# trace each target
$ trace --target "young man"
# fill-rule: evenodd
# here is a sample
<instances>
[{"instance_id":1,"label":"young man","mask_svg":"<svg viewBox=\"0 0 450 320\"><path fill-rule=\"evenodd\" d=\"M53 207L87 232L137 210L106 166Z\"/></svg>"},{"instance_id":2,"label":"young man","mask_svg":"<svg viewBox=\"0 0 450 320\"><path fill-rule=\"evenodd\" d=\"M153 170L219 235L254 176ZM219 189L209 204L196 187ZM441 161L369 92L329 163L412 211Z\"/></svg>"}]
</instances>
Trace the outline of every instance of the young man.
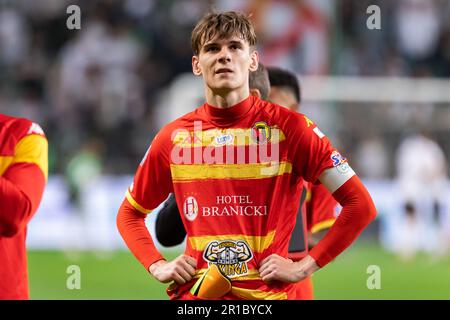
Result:
<instances>
[{"instance_id":1,"label":"young man","mask_svg":"<svg viewBox=\"0 0 450 320\"><path fill-rule=\"evenodd\" d=\"M36 124L24 119L15 118L0 114L0 201L1 205L0 220L0 299L28 299L28 275L25 243L26 239L27 224L37 209L41 200L46 182L48 169L48 148L47 141L41 128Z\"/></svg>"},{"instance_id":2,"label":"young man","mask_svg":"<svg viewBox=\"0 0 450 320\"><path fill-rule=\"evenodd\" d=\"M297 215L297 221L289 245L289 258L296 262L306 256L308 250L320 241L334 222L341 207L324 186L320 184L305 183L301 197L300 206ZM264 100L268 100L276 104L287 107L294 112L299 110L301 99L300 85L295 74L283 69L271 67L267 69L260 63L257 71L250 73L249 84L251 94ZM155 225L156 237L161 244L167 247L178 245L185 239L186 233L174 196L172 194L158 213ZM313 299L313 288L310 276L296 284L296 298L303 300ZM306 225L307 236L305 231Z\"/></svg>"},{"instance_id":3,"label":"young man","mask_svg":"<svg viewBox=\"0 0 450 320\"><path fill-rule=\"evenodd\" d=\"M199 297L229 299L295 299L294 285L328 263L352 243L369 222L375 217L376 211L370 196L354 172L312 121L303 115L250 96L248 80L249 73L258 69L258 52L254 49L256 37L252 26L247 17L235 12L207 14L196 26L192 35L193 56L192 61L193 73L204 78L206 102L203 106L165 126L154 139L136 174L119 211L117 221L119 230L133 254L156 279L162 282L176 282L167 290L172 299L195 299ZM304 258L296 263L287 258L289 238L294 227L303 180L312 182L321 181L343 206L341 214L323 240ZM144 223L145 216L160 204L170 192L174 192L179 208L183 208L183 220L188 236L185 254L169 262L157 251ZM207 273L216 274L218 269L233 281L227 285L209 286L219 290L202 290Z\"/></svg>"},{"instance_id":4,"label":"young man","mask_svg":"<svg viewBox=\"0 0 450 320\"><path fill-rule=\"evenodd\" d=\"M166 247L169 247L181 244L184 240L186 236L186 232L177 205L175 198L171 193L169 197L164 203L162 208L158 213L155 223L155 233L156 237L161 244ZM268 100L270 90L269 75L268 70L260 62L256 71L250 73L249 78L249 82L250 94L264 100Z\"/></svg>"}]
</instances>

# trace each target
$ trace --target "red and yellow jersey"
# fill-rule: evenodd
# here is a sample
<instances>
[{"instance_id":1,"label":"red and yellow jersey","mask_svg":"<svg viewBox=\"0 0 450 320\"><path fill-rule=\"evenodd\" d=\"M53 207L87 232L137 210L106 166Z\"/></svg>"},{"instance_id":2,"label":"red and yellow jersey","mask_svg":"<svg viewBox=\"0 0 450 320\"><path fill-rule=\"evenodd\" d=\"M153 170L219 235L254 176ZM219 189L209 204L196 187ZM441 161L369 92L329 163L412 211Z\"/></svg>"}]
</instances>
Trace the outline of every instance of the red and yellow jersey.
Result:
<instances>
[{"instance_id":1,"label":"red and yellow jersey","mask_svg":"<svg viewBox=\"0 0 450 320\"><path fill-rule=\"evenodd\" d=\"M28 299L28 285L26 251L25 247L26 231L26 225L36 210L42 197L43 192L47 177L48 167L48 148L47 141L41 128L36 124L24 119L15 118L0 114L0 201L1 205L0 214L0 299Z\"/></svg>"},{"instance_id":2,"label":"red and yellow jersey","mask_svg":"<svg viewBox=\"0 0 450 320\"><path fill-rule=\"evenodd\" d=\"M254 97L250 97L229 109L215 108L207 104L165 126L155 138L140 165L126 196L129 203L137 210L143 213L149 213L165 200L169 192L174 192L187 234L186 254L197 259L197 277L201 276L210 264L216 264L232 281L232 291L222 299L282 299L295 298L294 288L292 284L278 282L269 284L262 281L258 272L260 262L272 253L287 257L289 240L295 224L304 179L314 183L323 170L333 167L337 152L326 137L313 122L303 115ZM195 280L169 291L171 298L190 298L189 290ZM156 249L148 254L154 258L148 260L150 264L161 258Z\"/></svg>"}]
</instances>

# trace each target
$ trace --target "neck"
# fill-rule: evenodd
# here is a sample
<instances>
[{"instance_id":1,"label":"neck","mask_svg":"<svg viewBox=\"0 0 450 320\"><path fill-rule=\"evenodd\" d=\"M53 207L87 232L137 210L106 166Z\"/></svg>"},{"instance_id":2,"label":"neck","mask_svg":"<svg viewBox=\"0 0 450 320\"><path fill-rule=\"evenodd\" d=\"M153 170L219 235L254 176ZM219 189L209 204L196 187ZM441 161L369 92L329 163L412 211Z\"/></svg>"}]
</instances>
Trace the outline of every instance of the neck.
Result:
<instances>
[{"instance_id":1,"label":"neck","mask_svg":"<svg viewBox=\"0 0 450 320\"><path fill-rule=\"evenodd\" d=\"M248 86L244 86L236 90L227 91L223 90L214 90L208 87L205 88L206 102L211 106L218 108L225 109L235 105L249 97L250 93Z\"/></svg>"}]
</instances>

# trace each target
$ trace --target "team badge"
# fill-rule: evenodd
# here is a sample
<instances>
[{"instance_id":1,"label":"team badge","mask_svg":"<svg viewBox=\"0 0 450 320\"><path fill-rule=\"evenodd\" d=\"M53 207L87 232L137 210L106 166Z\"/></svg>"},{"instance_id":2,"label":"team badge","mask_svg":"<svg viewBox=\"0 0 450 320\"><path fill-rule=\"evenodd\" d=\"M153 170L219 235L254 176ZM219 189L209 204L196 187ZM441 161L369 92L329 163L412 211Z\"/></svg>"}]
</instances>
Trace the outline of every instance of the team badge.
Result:
<instances>
[{"instance_id":1,"label":"team badge","mask_svg":"<svg viewBox=\"0 0 450 320\"><path fill-rule=\"evenodd\" d=\"M261 122L256 122L252 128L251 133L252 138L256 143L260 144L264 144L269 142L271 138L271 129L269 125L268 126L265 122L259 121Z\"/></svg>"},{"instance_id":2,"label":"team badge","mask_svg":"<svg viewBox=\"0 0 450 320\"><path fill-rule=\"evenodd\" d=\"M183 205L183 211L185 216L187 220L192 221L194 221L196 218L198 214L198 204L195 198L191 196L191 197L186 198Z\"/></svg>"},{"instance_id":3,"label":"team badge","mask_svg":"<svg viewBox=\"0 0 450 320\"><path fill-rule=\"evenodd\" d=\"M223 273L230 278L241 276L248 273L248 261L254 257L249 246L246 242L241 240L237 241L229 240L224 241L211 241L205 249L203 257L209 263L207 265L216 264Z\"/></svg>"}]
</instances>

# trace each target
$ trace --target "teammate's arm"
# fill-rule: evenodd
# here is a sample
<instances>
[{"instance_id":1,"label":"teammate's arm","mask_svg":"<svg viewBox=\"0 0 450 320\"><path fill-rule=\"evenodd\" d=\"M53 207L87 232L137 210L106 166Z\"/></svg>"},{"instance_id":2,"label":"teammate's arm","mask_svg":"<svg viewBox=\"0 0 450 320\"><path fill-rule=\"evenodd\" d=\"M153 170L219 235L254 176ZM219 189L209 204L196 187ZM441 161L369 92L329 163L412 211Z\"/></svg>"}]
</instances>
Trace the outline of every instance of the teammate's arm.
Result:
<instances>
[{"instance_id":1,"label":"teammate's arm","mask_svg":"<svg viewBox=\"0 0 450 320\"><path fill-rule=\"evenodd\" d=\"M330 192L321 184L311 186L309 203L307 203L306 210L307 219L308 239L308 245L310 250L322 240L336 220L341 208Z\"/></svg>"},{"instance_id":2,"label":"teammate's arm","mask_svg":"<svg viewBox=\"0 0 450 320\"><path fill-rule=\"evenodd\" d=\"M19 141L16 147L13 162L7 169L0 178L0 202L1 206L0 215L0 236L5 237L13 237L25 227L36 211L42 198L46 182L48 169L48 144L46 138L42 135L33 135L26 136Z\"/></svg>"},{"instance_id":3,"label":"teammate's arm","mask_svg":"<svg viewBox=\"0 0 450 320\"><path fill-rule=\"evenodd\" d=\"M310 250L320 242L325 236L328 233L329 229L330 228L326 228L324 229L323 229L314 233L310 232L308 234L308 244L309 250Z\"/></svg>"},{"instance_id":4,"label":"teammate's arm","mask_svg":"<svg viewBox=\"0 0 450 320\"><path fill-rule=\"evenodd\" d=\"M182 222L175 198L172 193L164 203L162 209L158 213L155 224L155 228L157 240L164 246L169 247L181 244L186 236L186 231Z\"/></svg>"}]
</instances>

